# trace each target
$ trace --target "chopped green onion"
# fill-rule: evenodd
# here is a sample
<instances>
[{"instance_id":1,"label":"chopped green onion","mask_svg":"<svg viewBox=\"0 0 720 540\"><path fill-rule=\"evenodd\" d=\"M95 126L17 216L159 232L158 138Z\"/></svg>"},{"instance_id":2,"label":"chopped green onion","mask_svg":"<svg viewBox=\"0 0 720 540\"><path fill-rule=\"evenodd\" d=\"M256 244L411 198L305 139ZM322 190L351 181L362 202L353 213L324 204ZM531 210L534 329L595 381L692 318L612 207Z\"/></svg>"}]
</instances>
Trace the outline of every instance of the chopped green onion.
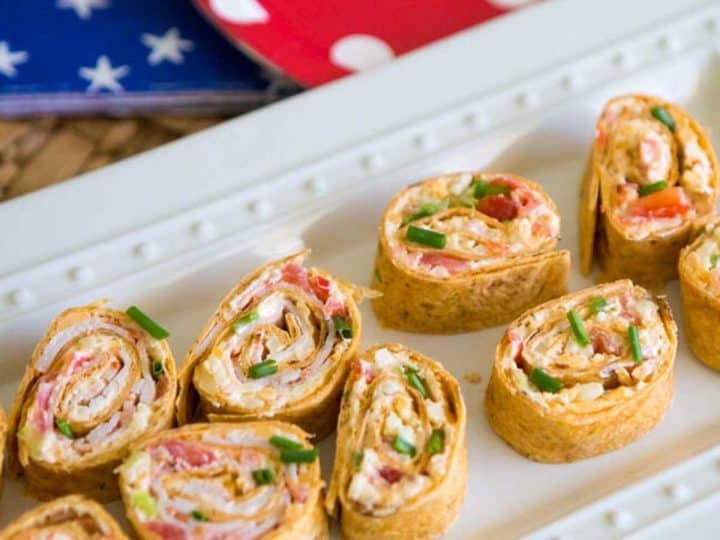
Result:
<instances>
[{"instance_id":1,"label":"chopped green onion","mask_svg":"<svg viewBox=\"0 0 720 540\"><path fill-rule=\"evenodd\" d=\"M157 517L158 513L157 505L155 499L146 491L139 491L132 494L132 504L141 511L148 520Z\"/></svg>"},{"instance_id":2,"label":"chopped green onion","mask_svg":"<svg viewBox=\"0 0 720 540\"><path fill-rule=\"evenodd\" d=\"M235 321L232 325L235 332L239 332L243 327L250 323L255 321L259 318L259 314L257 308L255 308L250 311Z\"/></svg>"},{"instance_id":3,"label":"chopped green onion","mask_svg":"<svg viewBox=\"0 0 720 540\"><path fill-rule=\"evenodd\" d=\"M272 435L269 440L270 444L280 449L287 450L298 450L302 448L301 444L297 442L279 435Z\"/></svg>"},{"instance_id":4,"label":"chopped green onion","mask_svg":"<svg viewBox=\"0 0 720 540\"><path fill-rule=\"evenodd\" d=\"M197 509L191 511L190 515L194 520L204 522L208 521L208 517L201 511Z\"/></svg>"},{"instance_id":5,"label":"chopped green onion","mask_svg":"<svg viewBox=\"0 0 720 540\"><path fill-rule=\"evenodd\" d=\"M473 183L473 194L476 199L480 199L487 195L488 183L482 179L479 179Z\"/></svg>"},{"instance_id":6,"label":"chopped green onion","mask_svg":"<svg viewBox=\"0 0 720 540\"><path fill-rule=\"evenodd\" d=\"M248 376L253 379L258 379L266 377L275 374L278 370L277 361L269 359L260 363L250 366L248 370Z\"/></svg>"},{"instance_id":7,"label":"chopped green onion","mask_svg":"<svg viewBox=\"0 0 720 540\"><path fill-rule=\"evenodd\" d=\"M56 418L55 423L59 431L68 438L73 439L75 437L72 429L70 425L64 420L60 418Z\"/></svg>"},{"instance_id":8,"label":"chopped green onion","mask_svg":"<svg viewBox=\"0 0 720 540\"><path fill-rule=\"evenodd\" d=\"M674 133L676 128L675 121L667 110L661 106L657 105L651 109L651 113L655 118L666 126L670 131Z\"/></svg>"},{"instance_id":9,"label":"chopped green onion","mask_svg":"<svg viewBox=\"0 0 720 540\"><path fill-rule=\"evenodd\" d=\"M318 456L318 452L317 448L310 448L312 449L288 450L283 450L280 456L282 463L312 463L316 461Z\"/></svg>"},{"instance_id":10,"label":"chopped green onion","mask_svg":"<svg viewBox=\"0 0 720 540\"><path fill-rule=\"evenodd\" d=\"M473 188L471 186L457 196L450 196L450 205L456 207L468 207L472 208L476 205L477 201L472 192Z\"/></svg>"},{"instance_id":11,"label":"chopped green onion","mask_svg":"<svg viewBox=\"0 0 720 540\"><path fill-rule=\"evenodd\" d=\"M443 451L444 445L444 438L445 440L444 430L440 429L434 429L428 442L428 451L431 455L439 453Z\"/></svg>"},{"instance_id":12,"label":"chopped green onion","mask_svg":"<svg viewBox=\"0 0 720 540\"><path fill-rule=\"evenodd\" d=\"M720 260L720 254L716 253L715 253L711 255L710 260L710 268L711 270L717 268L718 263Z\"/></svg>"},{"instance_id":13,"label":"chopped green onion","mask_svg":"<svg viewBox=\"0 0 720 540\"><path fill-rule=\"evenodd\" d=\"M661 180L647 185L640 186L638 190L639 196L642 197L665 189L669 186L665 180Z\"/></svg>"},{"instance_id":14,"label":"chopped green onion","mask_svg":"<svg viewBox=\"0 0 720 540\"><path fill-rule=\"evenodd\" d=\"M419 209L411 214L403 221L402 225L406 225L411 222L420 219L431 216L438 212L447 208L450 202L446 199L440 200L442 201L424 203Z\"/></svg>"},{"instance_id":15,"label":"chopped green onion","mask_svg":"<svg viewBox=\"0 0 720 540\"><path fill-rule=\"evenodd\" d=\"M603 296L599 296L592 299L590 303L591 310L596 314L602 312L608 304L607 300Z\"/></svg>"},{"instance_id":16,"label":"chopped green onion","mask_svg":"<svg viewBox=\"0 0 720 540\"><path fill-rule=\"evenodd\" d=\"M151 375L153 379L157 381L164 373L164 369L163 364L161 360L153 360L151 366Z\"/></svg>"},{"instance_id":17,"label":"chopped green onion","mask_svg":"<svg viewBox=\"0 0 720 540\"><path fill-rule=\"evenodd\" d=\"M406 376L410 384L421 394L423 398L427 398L428 394L427 390L422 380L418 375L416 370L406 370Z\"/></svg>"},{"instance_id":18,"label":"chopped green onion","mask_svg":"<svg viewBox=\"0 0 720 540\"><path fill-rule=\"evenodd\" d=\"M252 475L256 485L260 486L264 485L273 484L275 477L273 471L268 468L263 469L259 469L252 471Z\"/></svg>"},{"instance_id":19,"label":"chopped green onion","mask_svg":"<svg viewBox=\"0 0 720 540\"><path fill-rule=\"evenodd\" d=\"M640 344L639 333L637 326L631 324L628 328L628 335L630 342L632 355L634 362L640 364L643 360L643 356L642 349Z\"/></svg>"},{"instance_id":20,"label":"chopped green onion","mask_svg":"<svg viewBox=\"0 0 720 540\"><path fill-rule=\"evenodd\" d=\"M584 324L582 320L576 311L570 310L567 314L568 319L574 335L578 343L583 347L588 346L590 342L588 334Z\"/></svg>"},{"instance_id":21,"label":"chopped green onion","mask_svg":"<svg viewBox=\"0 0 720 540\"><path fill-rule=\"evenodd\" d=\"M333 323L338 334L345 340L353 338L353 332L347 321L344 317L338 315L332 316Z\"/></svg>"},{"instance_id":22,"label":"chopped green onion","mask_svg":"<svg viewBox=\"0 0 720 540\"><path fill-rule=\"evenodd\" d=\"M130 306L126 312L133 320L154 338L159 340L164 339L170 336L170 333L138 308L135 306Z\"/></svg>"},{"instance_id":23,"label":"chopped green onion","mask_svg":"<svg viewBox=\"0 0 720 540\"><path fill-rule=\"evenodd\" d=\"M407 228L406 237L409 241L440 249L443 249L447 243L447 239L445 234L427 229L416 227L411 225Z\"/></svg>"},{"instance_id":24,"label":"chopped green onion","mask_svg":"<svg viewBox=\"0 0 720 540\"><path fill-rule=\"evenodd\" d=\"M361 466L363 458L363 452L358 450L356 450L352 452L352 460L355 470L359 470Z\"/></svg>"},{"instance_id":25,"label":"chopped green onion","mask_svg":"<svg viewBox=\"0 0 720 540\"><path fill-rule=\"evenodd\" d=\"M396 435L392 442L392 446L395 451L401 454L410 455L408 456L414 457L416 453L416 448L410 443L404 439L400 435Z\"/></svg>"},{"instance_id":26,"label":"chopped green onion","mask_svg":"<svg viewBox=\"0 0 720 540\"><path fill-rule=\"evenodd\" d=\"M564 387L563 383L557 379L556 379L541 369L536 367L534 367L531 372L529 379L531 382L543 392L556 393Z\"/></svg>"},{"instance_id":27,"label":"chopped green onion","mask_svg":"<svg viewBox=\"0 0 720 540\"><path fill-rule=\"evenodd\" d=\"M481 180L474 184L474 195L476 199L480 199L487 196L500 195L508 195L512 190L507 186L487 183L487 182Z\"/></svg>"}]
</instances>

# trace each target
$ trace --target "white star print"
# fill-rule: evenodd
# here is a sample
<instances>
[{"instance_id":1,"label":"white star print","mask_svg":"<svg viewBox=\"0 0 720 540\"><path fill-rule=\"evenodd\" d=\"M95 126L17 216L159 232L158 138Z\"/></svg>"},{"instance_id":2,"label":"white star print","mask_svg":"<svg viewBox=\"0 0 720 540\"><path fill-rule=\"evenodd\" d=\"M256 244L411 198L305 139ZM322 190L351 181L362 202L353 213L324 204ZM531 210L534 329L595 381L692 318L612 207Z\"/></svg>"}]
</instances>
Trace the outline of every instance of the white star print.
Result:
<instances>
[{"instance_id":1,"label":"white star print","mask_svg":"<svg viewBox=\"0 0 720 540\"><path fill-rule=\"evenodd\" d=\"M146 33L141 36L141 42L148 47L152 49L148 57L148 63L155 66L165 60L167 60L175 64L180 64L184 61L183 52L187 52L193 49L193 41L181 38L179 31L176 27L172 27L162 36Z\"/></svg>"},{"instance_id":2,"label":"white star print","mask_svg":"<svg viewBox=\"0 0 720 540\"><path fill-rule=\"evenodd\" d=\"M93 9L101 9L109 7L109 0L57 0L56 7L63 9L73 9L79 18L86 20L91 18Z\"/></svg>"},{"instance_id":3,"label":"white star print","mask_svg":"<svg viewBox=\"0 0 720 540\"><path fill-rule=\"evenodd\" d=\"M10 78L15 76L17 72L15 65L27 62L29 56L26 51L11 51L9 45L5 40L0 43L0 73L1 73Z\"/></svg>"},{"instance_id":4,"label":"white star print","mask_svg":"<svg viewBox=\"0 0 720 540\"><path fill-rule=\"evenodd\" d=\"M91 82L87 89L87 92L96 92L102 89L106 89L115 92L123 91L122 85L117 80L127 75L130 70L129 66L125 65L113 68L108 57L103 55L98 58L95 68L83 67L79 68L79 76Z\"/></svg>"}]
</instances>

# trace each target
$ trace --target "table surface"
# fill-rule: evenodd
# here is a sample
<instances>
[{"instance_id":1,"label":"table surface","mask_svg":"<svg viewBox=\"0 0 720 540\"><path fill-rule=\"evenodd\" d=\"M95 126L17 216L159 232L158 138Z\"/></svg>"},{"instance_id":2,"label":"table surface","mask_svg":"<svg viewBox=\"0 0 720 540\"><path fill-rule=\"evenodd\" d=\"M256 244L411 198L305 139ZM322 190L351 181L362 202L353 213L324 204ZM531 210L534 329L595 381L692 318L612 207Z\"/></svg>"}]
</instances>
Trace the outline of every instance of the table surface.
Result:
<instances>
[{"instance_id":1,"label":"table surface","mask_svg":"<svg viewBox=\"0 0 720 540\"><path fill-rule=\"evenodd\" d=\"M18 120L0 120L0 202L40 189L80 174L94 170L186 135L206 128L222 121L225 117L146 116L131 118L87 117L58 118L54 117L41 117Z\"/></svg>"}]
</instances>

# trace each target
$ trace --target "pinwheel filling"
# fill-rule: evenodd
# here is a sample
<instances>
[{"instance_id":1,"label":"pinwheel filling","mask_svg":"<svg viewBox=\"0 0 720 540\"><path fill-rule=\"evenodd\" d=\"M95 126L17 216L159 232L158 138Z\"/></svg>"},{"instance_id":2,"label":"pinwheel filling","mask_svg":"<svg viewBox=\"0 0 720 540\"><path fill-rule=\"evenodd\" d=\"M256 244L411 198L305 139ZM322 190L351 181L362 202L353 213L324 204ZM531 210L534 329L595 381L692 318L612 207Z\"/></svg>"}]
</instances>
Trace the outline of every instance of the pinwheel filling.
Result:
<instances>
[{"instance_id":1,"label":"pinwheel filling","mask_svg":"<svg viewBox=\"0 0 720 540\"><path fill-rule=\"evenodd\" d=\"M686 260L690 270L689 274L706 286L713 295L720 295L720 227L713 225L702 235L702 239L692 250L688 255Z\"/></svg>"}]
</instances>

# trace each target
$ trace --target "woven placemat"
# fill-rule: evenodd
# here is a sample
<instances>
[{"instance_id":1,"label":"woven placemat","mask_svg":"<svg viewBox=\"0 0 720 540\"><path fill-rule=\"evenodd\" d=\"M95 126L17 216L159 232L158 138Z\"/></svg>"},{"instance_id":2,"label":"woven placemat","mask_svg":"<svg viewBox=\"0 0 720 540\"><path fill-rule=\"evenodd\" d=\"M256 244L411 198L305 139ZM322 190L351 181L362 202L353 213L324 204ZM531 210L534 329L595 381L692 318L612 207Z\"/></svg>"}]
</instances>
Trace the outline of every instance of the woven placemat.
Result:
<instances>
[{"instance_id":1,"label":"woven placemat","mask_svg":"<svg viewBox=\"0 0 720 540\"><path fill-rule=\"evenodd\" d=\"M0 120L0 202L53 184L82 173L94 170L109 164L218 123L225 118L219 117L189 117L154 116L137 118L65 118L43 117L21 120Z\"/></svg>"}]
</instances>

